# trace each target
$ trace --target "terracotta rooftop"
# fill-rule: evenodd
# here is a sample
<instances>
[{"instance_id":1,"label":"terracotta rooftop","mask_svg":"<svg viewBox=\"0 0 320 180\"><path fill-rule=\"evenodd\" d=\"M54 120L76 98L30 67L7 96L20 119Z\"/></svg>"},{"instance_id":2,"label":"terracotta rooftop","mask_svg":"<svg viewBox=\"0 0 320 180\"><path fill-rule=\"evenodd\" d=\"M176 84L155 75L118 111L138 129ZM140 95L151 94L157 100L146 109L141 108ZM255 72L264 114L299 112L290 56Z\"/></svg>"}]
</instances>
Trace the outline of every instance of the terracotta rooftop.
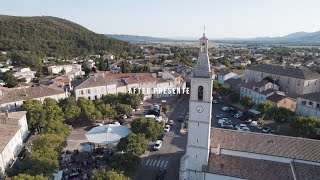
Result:
<instances>
[{"instance_id":1,"label":"terracotta rooftop","mask_svg":"<svg viewBox=\"0 0 320 180\"><path fill-rule=\"evenodd\" d=\"M8 116L5 115L5 113L0 113L0 135L1 133L0 140L0 152L4 151L3 150L18 131L20 128L19 121L22 117L26 115L26 112L24 111L21 111L17 112L12 112L8 113Z\"/></svg>"},{"instance_id":2,"label":"terracotta rooftop","mask_svg":"<svg viewBox=\"0 0 320 180\"><path fill-rule=\"evenodd\" d=\"M14 136L18 131L20 128L20 126L19 125L9 124L0 124L0 135L1 133L0 140L0 152L2 152L5 147L6 147L9 142Z\"/></svg>"},{"instance_id":3,"label":"terracotta rooftop","mask_svg":"<svg viewBox=\"0 0 320 180\"><path fill-rule=\"evenodd\" d=\"M209 160L208 172L210 173L241 178L245 179L256 180L293 180L293 175L291 169L290 164L256 159L252 159L243 157L232 156L226 155L218 155L211 153Z\"/></svg>"},{"instance_id":4,"label":"terracotta rooftop","mask_svg":"<svg viewBox=\"0 0 320 180\"><path fill-rule=\"evenodd\" d=\"M218 147L220 144L220 148L230 150L261 154L275 156L291 158L296 159L316 162L320 163L320 155L319 151L320 147L320 141L316 140L294 137L276 135L259 133L247 132L241 132L233 130L222 129L218 128L211 128L211 147Z\"/></svg>"},{"instance_id":5,"label":"terracotta rooftop","mask_svg":"<svg viewBox=\"0 0 320 180\"><path fill-rule=\"evenodd\" d=\"M56 88L49 86L40 86L38 87L32 87L20 89L9 89L5 90L2 92L2 96L0 96L0 104L8 103L12 102L21 101L29 99L44 97L60 94L65 93L64 90Z\"/></svg>"}]
</instances>

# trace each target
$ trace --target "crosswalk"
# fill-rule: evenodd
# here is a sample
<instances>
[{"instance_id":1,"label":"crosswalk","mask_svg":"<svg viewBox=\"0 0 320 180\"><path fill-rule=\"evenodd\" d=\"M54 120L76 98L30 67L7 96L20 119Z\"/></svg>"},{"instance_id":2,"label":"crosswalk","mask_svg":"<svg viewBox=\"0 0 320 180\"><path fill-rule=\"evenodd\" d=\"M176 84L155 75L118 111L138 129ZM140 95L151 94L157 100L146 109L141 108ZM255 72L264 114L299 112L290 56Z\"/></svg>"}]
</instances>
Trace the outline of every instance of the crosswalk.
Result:
<instances>
[{"instance_id":1,"label":"crosswalk","mask_svg":"<svg viewBox=\"0 0 320 180\"><path fill-rule=\"evenodd\" d=\"M143 160L143 165L146 166L158 168L161 168L166 169L168 165L168 161L167 160L155 159L148 159L144 161Z\"/></svg>"}]
</instances>

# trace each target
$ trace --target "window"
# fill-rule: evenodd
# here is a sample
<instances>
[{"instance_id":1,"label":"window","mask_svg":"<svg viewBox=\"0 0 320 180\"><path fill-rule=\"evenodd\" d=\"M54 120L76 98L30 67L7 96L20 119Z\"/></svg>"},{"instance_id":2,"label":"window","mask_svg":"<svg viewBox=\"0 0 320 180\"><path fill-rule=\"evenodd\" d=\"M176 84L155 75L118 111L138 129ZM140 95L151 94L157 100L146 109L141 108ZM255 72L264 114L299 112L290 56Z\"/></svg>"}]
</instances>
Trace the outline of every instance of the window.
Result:
<instances>
[{"instance_id":1,"label":"window","mask_svg":"<svg viewBox=\"0 0 320 180\"><path fill-rule=\"evenodd\" d=\"M320 104L318 102L316 107L319 108L320 108Z\"/></svg>"},{"instance_id":2,"label":"window","mask_svg":"<svg viewBox=\"0 0 320 180\"><path fill-rule=\"evenodd\" d=\"M198 126L199 128L199 124L198 122Z\"/></svg>"},{"instance_id":3,"label":"window","mask_svg":"<svg viewBox=\"0 0 320 180\"><path fill-rule=\"evenodd\" d=\"M290 78L288 78L287 83L290 84Z\"/></svg>"},{"instance_id":4,"label":"window","mask_svg":"<svg viewBox=\"0 0 320 180\"><path fill-rule=\"evenodd\" d=\"M200 86L198 88L198 100L203 100L203 88L204 87Z\"/></svg>"},{"instance_id":5,"label":"window","mask_svg":"<svg viewBox=\"0 0 320 180\"><path fill-rule=\"evenodd\" d=\"M306 105L306 101L302 101L302 105Z\"/></svg>"},{"instance_id":6,"label":"window","mask_svg":"<svg viewBox=\"0 0 320 180\"><path fill-rule=\"evenodd\" d=\"M98 99L97 96L98 95L95 95L95 99Z\"/></svg>"},{"instance_id":7,"label":"window","mask_svg":"<svg viewBox=\"0 0 320 180\"><path fill-rule=\"evenodd\" d=\"M310 81L308 81L308 86L310 86Z\"/></svg>"},{"instance_id":8,"label":"window","mask_svg":"<svg viewBox=\"0 0 320 180\"><path fill-rule=\"evenodd\" d=\"M81 90L81 95L83 95L83 90Z\"/></svg>"},{"instance_id":9,"label":"window","mask_svg":"<svg viewBox=\"0 0 320 180\"><path fill-rule=\"evenodd\" d=\"M249 90L249 94L251 94L251 90Z\"/></svg>"},{"instance_id":10,"label":"window","mask_svg":"<svg viewBox=\"0 0 320 180\"><path fill-rule=\"evenodd\" d=\"M91 100L91 97L88 97L89 100Z\"/></svg>"},{"instance_id":11,"label":"window","mask_svg":"<svg viewBox=\"0 0 320 180\"><path fill-rule=\"evenodd\" d=\"M298 80L297 82L297 86L300 86L301 80Z\"/></svg>"},{"instance_id":12,"label":"window","mask_svg":"<svg viewBox=\"0 0 320 180\"><path fill-rule=\"evenodd\" d=\"M87 93L90 94L90 89L89 90L88 88Z\"/></svg>"},{"instance_id":13,"label":"window","mask_svg":"<svg viewBox=\"0 0 320 180\"><path fill-rule=\"evenodd\" d=\"M313 106L313 102L311 101L309 101L308 105L311 106Z\"/></svg>"},{"instance_id":14,"label":"window","mask_svg":"<svg viewBox=\"0 0 320 180\"><path fill-rule=\"evenodd\" d=\"M198 144L198 140L197 138L197 142Z\"/></svg>"}]
</instances>

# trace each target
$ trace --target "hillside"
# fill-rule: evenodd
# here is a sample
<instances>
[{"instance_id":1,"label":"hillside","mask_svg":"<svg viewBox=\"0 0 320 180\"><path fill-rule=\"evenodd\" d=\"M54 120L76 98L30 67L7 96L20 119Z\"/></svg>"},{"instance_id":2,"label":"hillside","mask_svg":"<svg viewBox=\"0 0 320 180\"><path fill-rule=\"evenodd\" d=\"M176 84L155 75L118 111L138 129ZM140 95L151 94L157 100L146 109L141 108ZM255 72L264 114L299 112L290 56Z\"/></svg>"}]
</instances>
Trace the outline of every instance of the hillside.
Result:
<instances>
[{"instance_id":1,"label":"hillside","mask_svg":"<svg viewBox=\"0 0 320 180\"><path fill-rule=\"evenodd\" d=\"M174 40L165 38L161 38L145 36L128 35L109 34L105 35L108 37L114 38L120 40L132 42L167 42L176 41Z\"/></svg>"},{"instance_id":2,"label":"hillside","mask_svg":"<svg viewBox=\"0 0 320 180\"><path fill-rule=\"evenodd\" d=\"M125 50L129 51L131 49L131 45L127 42L125 42L111 38L106 37L105 35L97 34L89 30L82 26L67 20L54 17L45 16L37 17L27 17L5 16L0 15L0 51L9 51L16 50L36 52L36 53L41 55L70 57L88 54L89 53L96 53L104 51L116 51Z\"/></svg>"}]
</instances>

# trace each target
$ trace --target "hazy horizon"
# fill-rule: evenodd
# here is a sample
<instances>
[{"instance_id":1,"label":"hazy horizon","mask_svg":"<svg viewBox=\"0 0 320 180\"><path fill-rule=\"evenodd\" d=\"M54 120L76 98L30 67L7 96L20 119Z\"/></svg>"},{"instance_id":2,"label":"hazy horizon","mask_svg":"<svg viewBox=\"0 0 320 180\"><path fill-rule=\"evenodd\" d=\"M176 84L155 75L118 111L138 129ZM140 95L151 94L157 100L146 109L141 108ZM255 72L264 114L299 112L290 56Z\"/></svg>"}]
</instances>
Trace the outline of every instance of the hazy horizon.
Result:
<instances>
[{"instance_id":1,"label":"hazy horizon","mask_svg":"<svg viewBox=\"0 0 320 180\"><path fill-rule=\"evenodd\" d=\"M187 0L181 0L171 1L167 0L157 1L152 1L142 0L138 1L120 0L117 1L113 0L106 2L102 0L98 0L91 2L80 0L78 2L57 0L52 2L46 2L39 0L31 0L27 1L19 0L3 0L0 7L0 14L16 16L53 16L69 20L79 24L97 33L104 34L121 34L156 37L163 38L197 38L202 35L205 24L207 37L212 39L231 38L277 37L296 32L314 32L320 30L319 18L320 14L318 7L320 7L320 1L314 0L298 1L300 0L269 0L264 2L251 0L242 0L244 1L230 0L221 1L215 0L201 0L197 1Z\"/></svg>"}]
</instances>

